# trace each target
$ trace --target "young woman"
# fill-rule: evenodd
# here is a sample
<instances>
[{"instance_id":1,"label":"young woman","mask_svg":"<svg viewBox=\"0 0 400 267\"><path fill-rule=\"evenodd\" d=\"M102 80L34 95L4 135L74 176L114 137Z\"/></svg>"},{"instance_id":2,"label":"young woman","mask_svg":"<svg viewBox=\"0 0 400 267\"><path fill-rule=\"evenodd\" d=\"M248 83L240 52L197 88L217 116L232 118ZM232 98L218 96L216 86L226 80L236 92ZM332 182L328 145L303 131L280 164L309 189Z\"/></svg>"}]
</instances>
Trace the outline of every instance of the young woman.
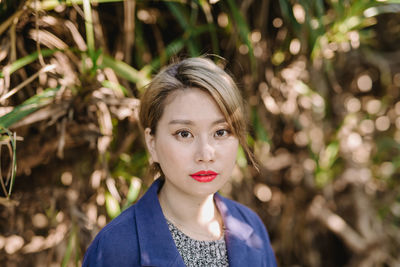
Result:
<instances>
[{"instance_id":1,"label":"young woman","mask_svg":"<svg viewBox=\"0 0 400 267\"><path fill-rule=\"evenodd\" d=\"M253 266L277 266L265 226L256 214L241 204L225 198L216 193L229 179L234 167L239 143L252 159L245 140L246 126L240 92L230 76L210 60L203 58L189 58L169 66L153 78L142 98L139 118L144 131L145 140L153 163L151 167L158 177L142 198L106 226L97 236L86 253L82 266Z\"/></svg>"}]
</instances>

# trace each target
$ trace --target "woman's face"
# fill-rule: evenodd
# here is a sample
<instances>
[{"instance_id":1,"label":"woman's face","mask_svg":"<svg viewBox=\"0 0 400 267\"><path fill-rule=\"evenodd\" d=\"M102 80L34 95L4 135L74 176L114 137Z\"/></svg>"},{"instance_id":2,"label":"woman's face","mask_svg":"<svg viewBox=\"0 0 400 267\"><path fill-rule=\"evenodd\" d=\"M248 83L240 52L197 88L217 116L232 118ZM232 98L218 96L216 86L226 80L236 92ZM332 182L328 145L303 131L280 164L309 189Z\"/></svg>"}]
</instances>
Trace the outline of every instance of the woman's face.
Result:
<instances>
[{"instance_id":1,"label":"woman's face","mask_svg":"<svg viewBox=\"0 0 400 267\"><path fill-rule=\"evenodd\" d=\"M184 90L178 90L167 97L164 112L157 125L156 134L151 136L149 127L145 131L146 142L153 160L159 163L166 179L164 187L174 193L185 194L192 196L206 196L216 192L224 185L231 175L235 162L238 146L238 140L232 133L223 115L214 100L208 93L196 88Z\"/></svg>"}]
</instances>

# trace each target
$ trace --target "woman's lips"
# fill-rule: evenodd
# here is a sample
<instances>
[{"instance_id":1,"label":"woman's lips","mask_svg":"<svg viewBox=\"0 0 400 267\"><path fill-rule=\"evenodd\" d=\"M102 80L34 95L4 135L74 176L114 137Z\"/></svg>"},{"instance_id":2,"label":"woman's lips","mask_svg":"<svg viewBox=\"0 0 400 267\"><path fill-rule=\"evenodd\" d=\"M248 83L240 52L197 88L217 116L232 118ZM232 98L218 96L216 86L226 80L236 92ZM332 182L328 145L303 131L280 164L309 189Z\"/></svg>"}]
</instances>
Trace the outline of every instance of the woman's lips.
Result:
<instances>
[{"instance_id":1,"label":"woman's lips","mask_svg":"<svg viewBox=\"0 0 400 267\"><path fill-rule=\"evenodd\" d=\"M211 171L207 171L204 170L191 174L190 175L193 179L199 182L207 183L212 181L217 177L218 173Z\"/></svg>"}]
</instances>

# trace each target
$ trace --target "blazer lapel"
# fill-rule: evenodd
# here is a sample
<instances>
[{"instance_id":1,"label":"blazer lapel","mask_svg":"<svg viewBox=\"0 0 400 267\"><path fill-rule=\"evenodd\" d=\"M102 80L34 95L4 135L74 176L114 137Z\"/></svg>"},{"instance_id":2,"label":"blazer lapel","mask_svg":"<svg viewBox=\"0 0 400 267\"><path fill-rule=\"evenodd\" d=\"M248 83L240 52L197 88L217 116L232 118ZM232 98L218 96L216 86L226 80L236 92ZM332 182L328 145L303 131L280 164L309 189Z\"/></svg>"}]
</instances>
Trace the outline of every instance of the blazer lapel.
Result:
<instances>
[{"instance_id":1,"label":"blazer lapel","mask_svg":"<svg viewBox=\"0 0 400 267\"><path fill-rule=\"evenodd\" d=\"M163 214L159 203L157 194L162 185L162 180L157 179L135 206L136 210L136 221L142 266L163 266L185 267L183 260L176 247ZM262 240L253 229L250 225L246 223L242 215L233 207L228 207L223 198L219 194L215 194L215 201L218 208L222 215L224 223L226 228L225 233L229 264L230 267L253 266L265 266L263 259L263 253L266 253L259 248L262 247Z\"/></svg>"},{"instance_id":2,"label":"blazer lapel","mask_svg":"<svg viewBox=\"0 0 400 267\"><path fill-rule=\"evenodd\" d=\"M152 185L136 205L136 218L138 238L141 258L141 266L170 266L185 267L183 260L176 247L163 214L159 203L157 194L159 189L162 185L162 181L158 178Z\"/></svg>"}]
</instances>

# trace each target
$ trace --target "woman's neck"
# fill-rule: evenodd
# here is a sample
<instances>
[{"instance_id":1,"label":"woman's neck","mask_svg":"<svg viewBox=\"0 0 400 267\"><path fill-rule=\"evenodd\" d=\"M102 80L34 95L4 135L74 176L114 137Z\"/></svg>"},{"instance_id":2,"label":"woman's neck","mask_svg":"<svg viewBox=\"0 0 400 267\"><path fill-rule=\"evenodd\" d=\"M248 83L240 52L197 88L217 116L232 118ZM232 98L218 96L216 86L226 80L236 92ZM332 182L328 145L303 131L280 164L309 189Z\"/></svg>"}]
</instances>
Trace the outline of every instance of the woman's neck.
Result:
<instances>
[{"instance_id":1,"label":"woman's neck","mask_svg":"<svg viewBox=\"0 0 400 267\"><path fill-rule=\"evenodd\" d=\"M223 233L223 223L222 218L214 202L213 194L205 196L193 196L185 194L182 192L176 192L175 188L166 182L159 193L159 200L164 216L184 233L194 239L199 240L215 240L220 239Z\"/></svg>"}]
</instances>

